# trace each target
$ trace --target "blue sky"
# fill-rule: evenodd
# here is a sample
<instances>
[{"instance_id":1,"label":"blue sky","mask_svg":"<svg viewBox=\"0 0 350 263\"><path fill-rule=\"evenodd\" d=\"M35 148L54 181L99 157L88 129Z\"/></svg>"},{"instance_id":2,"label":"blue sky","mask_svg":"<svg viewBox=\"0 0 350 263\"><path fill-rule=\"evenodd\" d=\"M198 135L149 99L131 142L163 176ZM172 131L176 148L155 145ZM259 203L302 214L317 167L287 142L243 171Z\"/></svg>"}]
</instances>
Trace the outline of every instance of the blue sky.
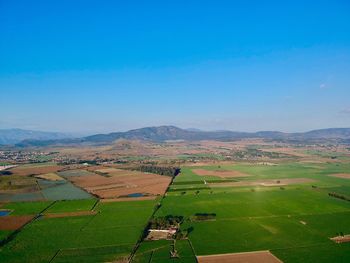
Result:
<instances>
[{"instance_id":1,"label":"blue sky","mask_svg":"<svg viewBox=\"0 0 350 263\"><path fill-rule=\"evenodd\" d=\"M43 1L20 1L0 0L0 128L18 128L85 133L117 131L146 126L167 124L211 130L226 129L244 131L268 130L299 131L330 127L350 127L350 5L348 1L273 1Z\"/></svg>"}]
</instances>

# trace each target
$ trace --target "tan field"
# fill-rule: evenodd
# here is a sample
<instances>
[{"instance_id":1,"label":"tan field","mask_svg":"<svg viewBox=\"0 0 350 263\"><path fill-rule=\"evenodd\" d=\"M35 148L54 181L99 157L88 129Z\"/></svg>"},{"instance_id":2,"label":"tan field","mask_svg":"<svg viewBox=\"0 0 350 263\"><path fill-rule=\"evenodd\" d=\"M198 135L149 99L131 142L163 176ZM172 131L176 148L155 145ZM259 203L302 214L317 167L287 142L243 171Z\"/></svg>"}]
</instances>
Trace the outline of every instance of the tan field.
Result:
<instances>
[{"instance_id":1,"label":"tan field","mask_svg":"<svg viewBox=\"0 0 350 263\"><path fill-rule=\"evenodd\" d=\"M54 173L62 169L62 167L57 165L52 165L48 166L32 166L34 167L26 166L19 166L12 169L11 170L12 173L16 175L24 176L35 175L51 173Z\"/></svg>"},{"instance_id":2,"label":"tan field","mask_svg":"<svg viewBox=\"0 0 350 263\"><path fill-rule=\"evenodd\" d=\"M93 175L72 177L69 178L73 183L91 193L103 199L111 199L121 197L125 197L128 195L138 193L148 196L155 196L164 194L171 180L171 177L135 171L131 171L109 168L109 172L108 177L97 174Z\"/></svg>"},{"instance_id":3,"label":"tan field","mask_svg":"<svg viewBox=\"0 0 350 263\"><path fill-rule=\"evenodd\" d=\"M34 218L34 216L28 215L24 216L8 216L0 217L0 230L16 230L18 229Z\"/></svg>"},{"instance_id":4,"label":"tan field","mask_svg":"<svg viewBox=\"0 0 350 263\"><path fill-rule=\"evenodd\" d=\"M256 252L247 252L243 253L225 254L216 255L204 256L197 256L198 262L201 263L256 263L281 263L282 261L280 260L271 253L268 251L258 251Z\"/></svg>"},{"instance_id":5,"label":"tan field","mask_svg":"<svg viewBox=\"0 0 350 263\"><path fill-rule=\"evenodd\" d=\"M58 175L54 173L49 173L45 174L37 175L34 177L47 180L52 181L60 181L65 179L63 178Z\"/></svg>"}]
</instances>

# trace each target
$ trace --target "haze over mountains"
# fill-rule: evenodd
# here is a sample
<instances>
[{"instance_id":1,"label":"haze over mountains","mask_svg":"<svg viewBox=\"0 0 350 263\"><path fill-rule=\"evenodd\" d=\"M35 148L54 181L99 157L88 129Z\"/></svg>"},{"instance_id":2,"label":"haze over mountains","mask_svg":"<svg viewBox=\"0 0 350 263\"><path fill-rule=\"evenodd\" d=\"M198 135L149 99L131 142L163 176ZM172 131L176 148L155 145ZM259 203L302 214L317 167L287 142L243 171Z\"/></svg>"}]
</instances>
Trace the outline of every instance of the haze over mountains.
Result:
<instances>
[{"instance_id":1,"label":"haze over mountains","mask_svg":"<svg viewBox=\"0 0 350 263\"><path fill-rule=\"evenodd\" d=\"M71 137L71 135L63 133L55 132L50 132L36 131L20 129L0 129L0 145L5 145L16 144L24 140L37 140L41 141L48 140L57 140Z\"/></svg>"},{"instance_id":2,"label":"haze over mountains","mask_svg":"<svg viewBox=\"0 0 350 263\"><path fill-rule=\"evenodd\" d=\"M107 134L100 134L79 138L73 138L68 134L52 132L31 131L18 129L0 130L0 144L5 145L14 145L23 147L30 146L44 146L60 144L109 144L119 139L139 140L159 142L174 140L186 140L190 141L203 140L229 140L249 138L258 138L276 140L300 141L329 140L338 140L344 142L350 142L350 128L335 128L315 130L307 132L297 133L287 133L276 131L242 132L230 131L203 131L195 129L183 129L173 126L160 126L156 127L148 127L121 132L115 132Z\"/></svg>"}]
</instances>

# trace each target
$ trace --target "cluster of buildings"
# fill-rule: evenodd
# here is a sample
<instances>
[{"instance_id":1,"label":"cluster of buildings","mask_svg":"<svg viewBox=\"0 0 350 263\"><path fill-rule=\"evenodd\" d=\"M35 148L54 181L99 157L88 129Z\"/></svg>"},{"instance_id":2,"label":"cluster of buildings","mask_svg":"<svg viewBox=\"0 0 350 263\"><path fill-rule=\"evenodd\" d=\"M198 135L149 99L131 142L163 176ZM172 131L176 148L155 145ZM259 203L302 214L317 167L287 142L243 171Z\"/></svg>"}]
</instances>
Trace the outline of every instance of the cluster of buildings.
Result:
<instances>
[{"instance_id":1,"label":"cluster of buildings","mask_svg":"<svg viewBox=\"0 0 350 263\"><path fill-rule=\"evenodd\" d=\"M40 162L40 160L44 160L48 159L46 157L53 153L49 153L34 151L0 151L0 162L17 163L25 163L36 162Z\"/></svg>"}]
</instances>

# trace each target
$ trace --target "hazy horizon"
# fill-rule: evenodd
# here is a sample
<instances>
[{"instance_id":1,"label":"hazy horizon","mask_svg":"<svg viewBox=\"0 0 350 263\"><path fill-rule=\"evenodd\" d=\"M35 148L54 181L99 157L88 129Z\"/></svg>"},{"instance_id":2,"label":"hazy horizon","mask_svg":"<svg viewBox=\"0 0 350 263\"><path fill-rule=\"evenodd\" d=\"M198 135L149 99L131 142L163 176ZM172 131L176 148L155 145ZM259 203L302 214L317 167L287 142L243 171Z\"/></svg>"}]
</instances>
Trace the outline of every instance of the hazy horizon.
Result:
<instances>
[{"instance_id":1,"label":"hazy horizon","mask_svg":"<svg viewBox=\"0 0 350 263\"><path fill-rule=\"evenodd\" d=\"M181 127L173 125L161 125L157 126L151 125L152 126L139 127L123 130L114 130L98 132L72 132L68 131L48 130L28 130L26 131L41 132L45 132L60 133L65 134L69 136L76 137L81 137L99 134L106 134L118 132L127 132L131 130L146 128L154 127L167 126L174 126L181 129L188 130L195 130L207 132L229 131L236 132L246 132L250 133L259 132L273 132L294 133L300 133L307 132L315 130L330 129L350 129L350 127L326 127L318 129L306 130L293 131L273 130L258 130L250 131L240 130L218 129L209 130L207 129L201 129L194 127ZM15 127L13 128L0 128L0 132L2 130L27 130L20 128Z\"/></svg>"},{"instance_id":2,"label":"hazy horizon","mask_svg":"<svg viewBox=\"0 0 350 263\"><path fill-rule=\"evenodd\" d=\"M0 128L15 128L88 134L122 131L149 126L172 125L184 128L196 128L204 130L223 130L246 131L276 130L287 132L296 132L335 127L350 127L350 3L341 0L310 2L296 1L285 3L276 1L248 3L224 1L212 3L200 1L178 1L174 4L162 2L103 3L76 1L49 2L45 1L0 1L0 106Z\"/></svg>"}]
</instances>

